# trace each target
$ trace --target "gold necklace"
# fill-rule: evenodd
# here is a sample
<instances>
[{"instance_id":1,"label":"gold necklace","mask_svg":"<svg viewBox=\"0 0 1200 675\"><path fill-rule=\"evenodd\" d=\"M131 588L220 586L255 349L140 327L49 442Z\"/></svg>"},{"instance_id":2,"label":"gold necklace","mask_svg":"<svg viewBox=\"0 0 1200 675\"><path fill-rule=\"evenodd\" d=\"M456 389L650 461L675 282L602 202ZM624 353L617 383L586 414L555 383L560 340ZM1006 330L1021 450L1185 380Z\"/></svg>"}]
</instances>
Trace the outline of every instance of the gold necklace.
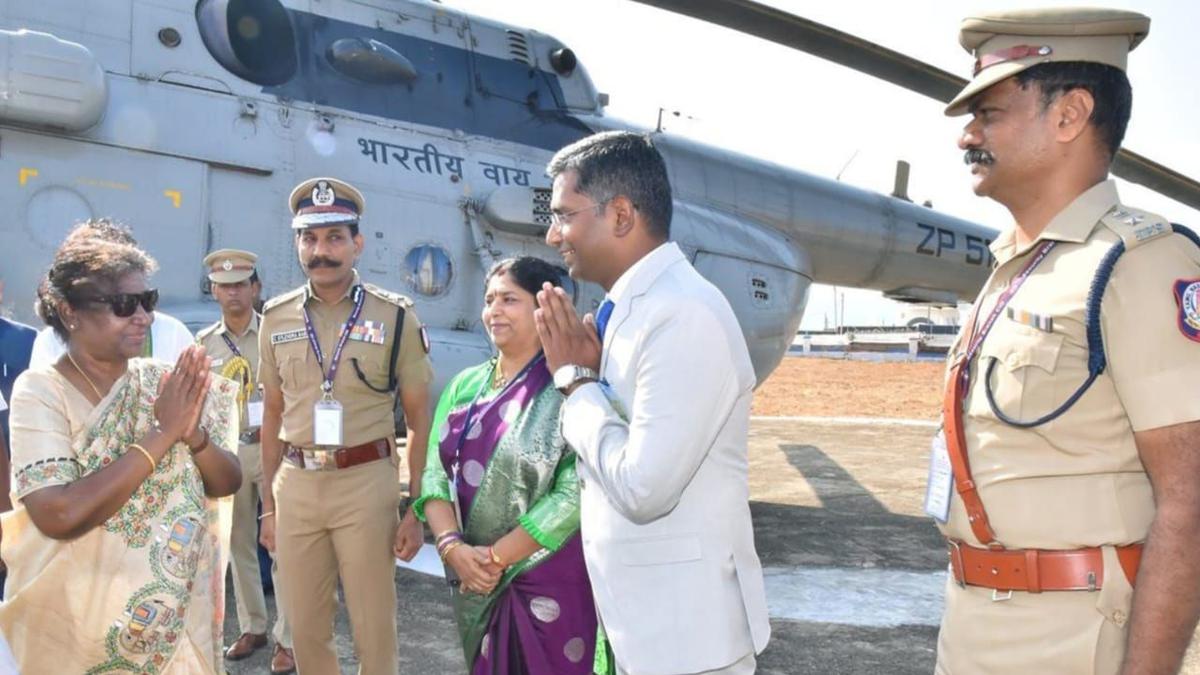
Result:
<instances>
[{"instance_id":1,"label":"gold necklace","mask_svg":"<svg viewBox=\"0 0 1200 675\"><path fill-rule=\"evenodd\" d=\"M94 383L91 379L82 369L73 358L68 349L67 354L69 360L76 370L81 374L92 389L98 400L103 400L103 397Z\"/></svg>"},{"instance_id":2,"label":"gold necklace","mask_svg":"<svg viewBox=\"0 0 1200 675\"><path fill-rule=\"evenodd\" d=\"M498 359L494 368L493 381L493 389L500 389L506 386L508 382L508 378L504 376Z\"/></svg>"}]
</instances>

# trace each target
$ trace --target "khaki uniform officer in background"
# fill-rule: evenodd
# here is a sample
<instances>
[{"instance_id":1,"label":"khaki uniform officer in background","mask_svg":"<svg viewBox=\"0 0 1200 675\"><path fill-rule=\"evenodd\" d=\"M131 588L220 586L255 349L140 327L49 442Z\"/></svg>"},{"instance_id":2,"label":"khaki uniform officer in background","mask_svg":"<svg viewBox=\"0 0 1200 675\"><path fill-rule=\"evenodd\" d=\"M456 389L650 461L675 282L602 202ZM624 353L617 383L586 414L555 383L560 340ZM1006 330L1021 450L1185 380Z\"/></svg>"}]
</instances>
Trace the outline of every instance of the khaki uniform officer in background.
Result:
<instances>
[{"instance_id":1,"label":"khaki uniform officer in background","mask_svg":"<svg viewBox=\"0 0 1200 675\"><path fill-rule=\"evenodd\" d=\"M409 427L407 449L411 493L419 493L430 423L428 384L433 379L425 333L407 298L361 282L354 266L365 245L357 226L364 202L358 190L338 180L323 178L302 182L289 197L299 259L309 282L266 303L260 331L261 369L265 408L262 435L264 478L274 489L264 493L263 543L276 551L294 637L297 666L304 675L338 674L333 638L334 590L340 577L362 675L393 675L397 672L395 572L394 555L409 561L422 546L422 526L409 508L398 517L400 499L393 412L397 391Z\"/></svg>"},{"instance_id":2,"label":"khaki uniform officer in background","mask_svg":"<svg viewBox=\"0 0 1200 675\"><path fill-rule=\"evenodd\" d=\"M256 374L259 362L259 327L261 317L253 310L262 288L255 265L258 256L249 252L223 248L203 258L214 296L222 310L222 319L197 333L197 341L212 359L213 371L239 383L240 422L238 455L244 477L241 488L235 495L230 550L237 615L241 634L226 651L225 658L234 661L246 658L267 644L268 616L257 555L260 488L262 477L259 437L263 413L263 405ZM271 665L272 674L294 672L290 633L284 611L279 610L273 632L275 644ZM282 595L281 585L273 565L272 574L277 601Z\"/></svg>"},{"instance_id":3,"label":"khaki uniform officer in background","mask_svg":"<svg viewBox=\"0 0 1200 675\"><path fill-rule=\"evenodd\" d=\"M935 440L926 510L943 522L952 567L938 647L938 674L1045 673L1054 675L1177 672L1200 613L1200 328L1200 242L1190 230L1177 233L1165 218L1122 204L1108 172L1124 134L1133 101L1125 71L1127 55L1147 34L1150 19L1132 12L1089 9L1040 9L969 18L963 23L959 42L976 57L975 77L947 108L948 115L971 114L958 143L971 169L974 191L1007 207L1015 223L991 245L997 264L951 354L941 434Z\"/></svg>"}]
</instances>

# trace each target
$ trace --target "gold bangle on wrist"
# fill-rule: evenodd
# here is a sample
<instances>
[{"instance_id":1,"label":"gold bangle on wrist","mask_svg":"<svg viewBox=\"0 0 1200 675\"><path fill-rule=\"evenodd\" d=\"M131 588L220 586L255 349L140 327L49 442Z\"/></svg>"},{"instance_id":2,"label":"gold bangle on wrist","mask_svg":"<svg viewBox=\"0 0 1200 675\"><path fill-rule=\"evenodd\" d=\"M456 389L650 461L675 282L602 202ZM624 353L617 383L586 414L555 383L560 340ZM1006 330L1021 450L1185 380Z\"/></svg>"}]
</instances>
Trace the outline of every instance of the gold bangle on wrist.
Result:
<instances>
[{"instance_id":1,"label":"gold bangle on wrist","mask_svg":"<svg viewBox=\"0 0 1200 675\"><path fill-rule=\"evenodd\" d=\"M491 562L501 567L501 568L505 568L506 566L503 561L495 550L495 546L488 546L488 551Z\"/></svg>"},{"instance_id":2,"label":"gold bangle on wrist","mask_svg":"<svg viewBox=\"0 0 1200 675\"><path fill-rule=\"evenodd\" d=\"M463 545L463 542L460 540L456 540L447 545L441 552L441 557L443 561L446 561L448 556L451 551L458 547Z\"/></svg>"},{"instance_id":3,"label":"gold bangle on wrist","mask_svg":"<svg viewBox=\"0 0 1200 675\"><path fill-rule=\"evenodd\" d=\"M127 447L139 450L150 464L152 474L157 470L157 463L149 451L142 446L136 443L132 443Z\"/></svg>"}]
</instances>

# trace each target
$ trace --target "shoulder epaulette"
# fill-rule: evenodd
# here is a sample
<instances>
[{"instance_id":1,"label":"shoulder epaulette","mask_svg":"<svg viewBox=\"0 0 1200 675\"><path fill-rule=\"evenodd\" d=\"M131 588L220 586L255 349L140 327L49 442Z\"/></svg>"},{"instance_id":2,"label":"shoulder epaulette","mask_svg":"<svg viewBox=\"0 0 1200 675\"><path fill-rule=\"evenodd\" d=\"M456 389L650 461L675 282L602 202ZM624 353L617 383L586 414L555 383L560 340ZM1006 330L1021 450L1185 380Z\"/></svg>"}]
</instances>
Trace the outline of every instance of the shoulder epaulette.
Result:
<instances>
[{"instance_id":1,"label":"shoulder epaulette","mask_svg":"<svg viewBox=\"0 0 1200 675\"><path fill-rule=\"evenodd\" d=\"M197 343L215 332L220 326L222 322L217 321L197 332L195 338Z\"/></svg>"},{"instance_id":2,"label":"shoulder epaulette","mask_svg":"<svg viewBox=\"0 0 1200 675\"><path fill-rule=\"evenodd\" d=\"M301 286L297 288L272 298L265 303L263 307L263 312L264 316L270 310L298 297L301 294L305 292L305 287Z\"/></svg>"},{"instance_id":3,"label":"shoulder epaulette","mask_svg":"<svg viewBox=\"0 0 1200 675\"><path fill-rule=\"evenodd\" d=\"M1172 227L1168 220L1159 215L1123 205L1117 205L1101 218L1101 222L1120 237L1124 243L1126 251L1152 240L1172 233Z\"/></svg>"},{"instance_id":4,"label":"shoulder epaulette","mask_svg":"<svg viewBox=\"0 0 1200 675\"><path fill-rule=\"evenodd\" d=\"M362 286L368 293L391 304L408 308L413 306L413 301L406 296L379 287L369 283L363 283Z\"/></svg>"}]
</instances>

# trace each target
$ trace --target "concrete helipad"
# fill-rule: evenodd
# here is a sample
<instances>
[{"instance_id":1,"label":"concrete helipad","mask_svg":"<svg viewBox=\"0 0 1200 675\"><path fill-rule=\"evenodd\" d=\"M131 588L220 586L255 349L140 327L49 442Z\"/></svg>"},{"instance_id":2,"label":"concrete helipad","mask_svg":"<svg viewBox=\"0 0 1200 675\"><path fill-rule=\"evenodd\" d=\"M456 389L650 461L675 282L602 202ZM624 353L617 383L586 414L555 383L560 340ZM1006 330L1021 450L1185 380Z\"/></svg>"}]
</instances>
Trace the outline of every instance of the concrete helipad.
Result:
<instances>
[{"instance_id":1,"label":"concrete helipad","mask_svg":"<svg viewBox=\"0 0 1200 675\"><path fill-rule=\"evenodd\" d=\"M765 569L773 633L772 642L759 659L759 673L766 675L802 674L927 675L933 670L946 560L940 537L921 509L926 470L927 445L934 428L928 423L861 419L757 418L752 421L750 444L750 486L757 546ZM431 550L420 569L398 568L396 575L401 671L418 675L464 673L447 592ZM338 615L336 633L343 674L357 672L345 611ZM269 651L264 649L249 660L226 664L230 673L266 673ZM226 629L227 643L238 633L230 596ZM1200 675L1200 655L1192 652L1183 673Z\"/></svg>"}]
</instances>

